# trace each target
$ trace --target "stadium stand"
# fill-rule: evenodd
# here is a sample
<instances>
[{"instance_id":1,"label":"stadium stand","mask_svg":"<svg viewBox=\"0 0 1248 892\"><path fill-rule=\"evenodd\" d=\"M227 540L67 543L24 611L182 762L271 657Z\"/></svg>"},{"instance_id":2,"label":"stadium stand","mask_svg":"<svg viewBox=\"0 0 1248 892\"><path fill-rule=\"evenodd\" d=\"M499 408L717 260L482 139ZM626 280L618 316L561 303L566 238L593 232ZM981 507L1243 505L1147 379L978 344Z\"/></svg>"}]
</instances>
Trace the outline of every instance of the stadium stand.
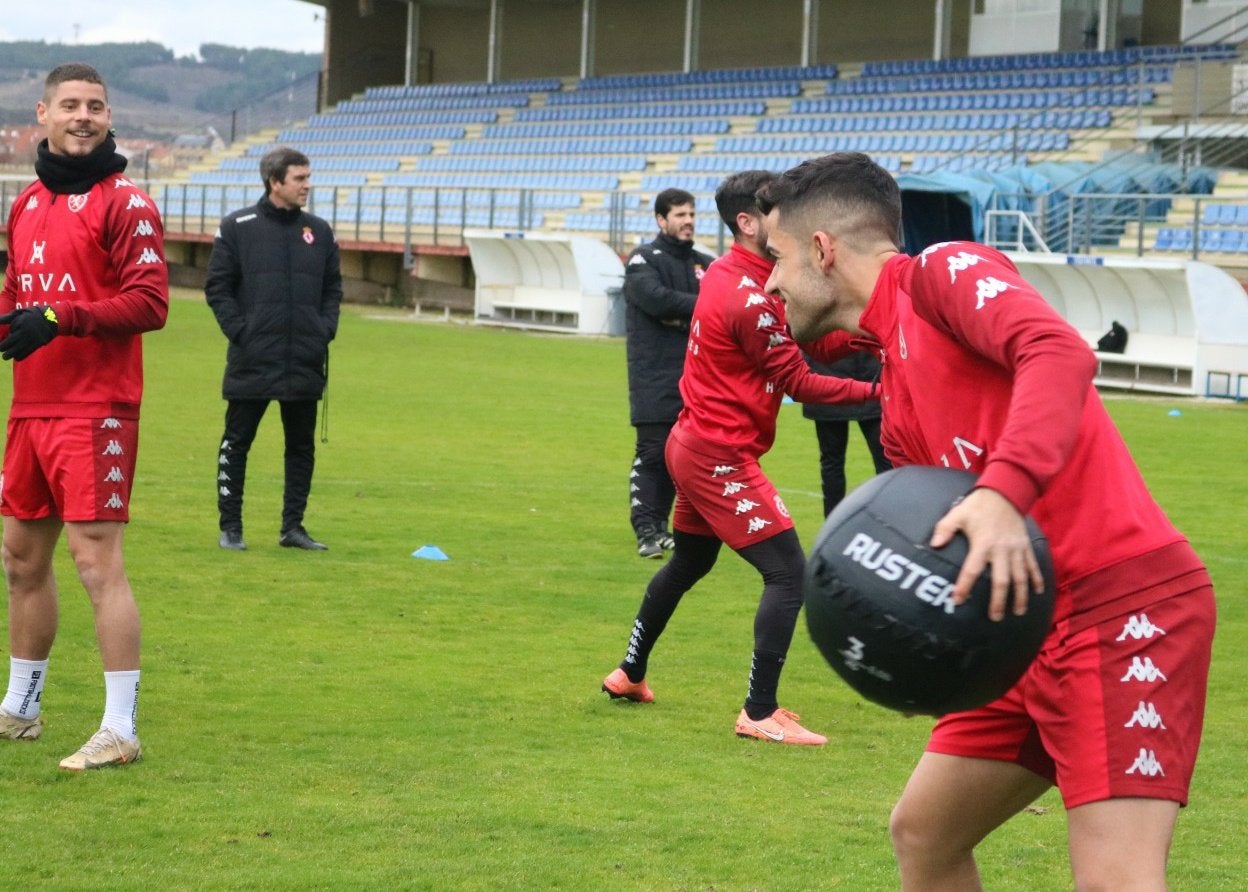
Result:
<instances>
[{"instance_id":1,"label":"stadium stand","mask_svg":"<svg viewBox=\"0 0 1248 892\"><path fill-rule=\"evenodd\" d=\"M202 197L164 192L170 211L209 214L237 197L231 188L253 184L257 157L276 143L292 144L314 159L314 210L364 231L410 224L419 240L429 227L466 226L542 228L631 241L654 230L649 197L666 186L683 187L707 202L723 174L751 167L782 169L812 155L841 150L865 151L895 174L1008 178L1024 196L1040 186L1018 171L1057 161L1075 165L1068 176L1048 175L1047 184L1084 175L1077 165L1095 163L1101 153L1168 90L1175 64L1190 58L1234 59L1234 46L1217 44L1203 47L1139 47L1109 51L868 62L850 76L834 65L620 75L569 80L537 78L496 83L374 86L295 127L288 127L190 176ZM1241 251L1238 224L1203 227L1211 251ZM1148 233L1157 250L1184 250L1183 236L1164 226ZM1050 218L1060 211L1067 192L1089 191L1082 185L1058 193ZM1122 236L1122 227L1095 236L1104 245ZM999 199L1021 212L1031 210L1023 198Z\"/></svg>"}]
</instances>

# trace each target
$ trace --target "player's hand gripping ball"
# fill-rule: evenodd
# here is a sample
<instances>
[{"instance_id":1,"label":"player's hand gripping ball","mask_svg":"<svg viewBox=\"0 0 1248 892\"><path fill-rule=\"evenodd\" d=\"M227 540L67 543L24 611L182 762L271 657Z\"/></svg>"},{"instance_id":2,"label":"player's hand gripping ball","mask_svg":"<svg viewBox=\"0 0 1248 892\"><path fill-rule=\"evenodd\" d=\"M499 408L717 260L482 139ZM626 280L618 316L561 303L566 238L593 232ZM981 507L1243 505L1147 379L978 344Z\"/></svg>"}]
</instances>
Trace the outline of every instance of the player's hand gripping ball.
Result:
<instances>
[{"instance_id":1,"label":"player's hand gripping ball","mask_svg":"<svg viewBox=\"0 0 1248 892\"><path fill-rule=\"evenodd\" d=\"M961 533L939 551L927 546L935 525L974 486L975 474L938 467L906 466L879 475L850 493L825 520L805 568L804 593L807 623L814 642L833 669L864 698L905 713L941 715L982 706L1004 694L1017 681L1036 656L1051 625L1055 580L1047 540L1031 518L1025 519L1045 583L1045 592L1032 594L1025 614L1016 617L1009 609L1002 621L988 619L991 567L978 579L967 602L954 607L952 589L969 547Z\"/></svg>"}]
</instances>

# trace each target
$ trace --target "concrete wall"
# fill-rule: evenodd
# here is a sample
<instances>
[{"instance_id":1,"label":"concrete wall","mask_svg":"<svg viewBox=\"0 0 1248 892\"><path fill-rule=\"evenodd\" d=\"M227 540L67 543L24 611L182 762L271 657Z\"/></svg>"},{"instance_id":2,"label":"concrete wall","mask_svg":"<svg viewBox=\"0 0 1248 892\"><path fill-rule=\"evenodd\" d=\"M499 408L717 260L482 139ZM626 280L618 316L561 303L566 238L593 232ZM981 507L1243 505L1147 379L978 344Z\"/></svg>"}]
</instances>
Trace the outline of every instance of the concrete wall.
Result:
<instances>
[{"instance_id":1,"label":"concrete wall","mask_svg":"<svg viewBox=\"0 0 1248 892\"><path fill-rule=\"evenodd\" d=\"M802 0L779 0L763 5L755 0L703 0L701 5L698 68L707 69L737 68L761 65L798 65L801 59L802 13ZM683 15L684 3L678 4Z\"/></svg>"},{"instance_id":2,"label":"concrete wall","mask_svg":"<svg viewBox=\"0 0 1248 892\"><path fill-rule=\"evenodd\" d=\"M629 73L680 71L683 65L684 3L677 0L599 0L597 5L595 35L596 45L594 75Z\"/></svg>"},{"instance_id":3,"label":"concrete wall","mask_svg":"<svg viewBox=\"0 0 1248 892\"><path fill-rule=\"evenodd\" d=\"M817 48L817 61L838 63L903 59L923 59L932 57L935 29L935 0L900 0L896 2L857 2L850 4L833 0L824 0L819 15L819 30ZM965 55L970 12L969 0L950 0L953 4L953 55Z\"/></svg>"},{"instance_id":4,"label":"concrete wall","mask_svg":"<svg viewBox=\"0 0 1248 892\"><path fill-rule=\"evenodd\" d=\"M488 73L489 10L429 6L422 3L419 21L419 44L422 51L428 50L431 54L431 78L433 83L476 82L485 81Z\"/></svg>"},{"instance_id":5,"label":"concrete wall","mask_svg":"<svg viewBox=\"0 0 1248 892\"><path fill-rule=\"evenodd\" d=\"M499 79L519 79L554 76L575 77L580 71L581 0L504 0Z\"/></svg>"},{"instance_id":6,"label":"concrete wall","mask_svg":"<svg viewBox=\"0 0 1248 892\"><path fill-rule=\"evenodd\" d=\"M368 86L403 83L406 60L407 5L390 2L374 2L366 6L372 11L362 17L360 0L327 0L327 19L325 55L325 71L322 104L332 105L363 91Z\"/></svg>"},{"instance_id":7,"label":"concrete wall","mask_svg":"<svg viewBox=\"0 0 1248 892\"><path fill-rule=\"evenodd\" d=\"M697 69L799 64L801 57L803 0L701 0ZM814 62L841 62L930 57L932 53L936 0L899 0L893 3L847 3L842 0L823 0L820 7ZM597 0L594 31L594 75L680 71L684 63L685 2L681 0ZM498 78L503 79L578 75L580 68L581 0L504 0ZM437 83L479 81L486 79L490 11L486 2L473 6L420 4L419 45L432 55L432 81ZM948 0L953 5L951 35L953 55L966 53L972 0ZM373 14L395 19L385 45L395 47L401 62L405 32L405 3L377 3ZM358 17L357 0L330 0L334 8L344 6L338 21ZM402 79L401 63L393 76Z\"/></svg>"}]
</instances>

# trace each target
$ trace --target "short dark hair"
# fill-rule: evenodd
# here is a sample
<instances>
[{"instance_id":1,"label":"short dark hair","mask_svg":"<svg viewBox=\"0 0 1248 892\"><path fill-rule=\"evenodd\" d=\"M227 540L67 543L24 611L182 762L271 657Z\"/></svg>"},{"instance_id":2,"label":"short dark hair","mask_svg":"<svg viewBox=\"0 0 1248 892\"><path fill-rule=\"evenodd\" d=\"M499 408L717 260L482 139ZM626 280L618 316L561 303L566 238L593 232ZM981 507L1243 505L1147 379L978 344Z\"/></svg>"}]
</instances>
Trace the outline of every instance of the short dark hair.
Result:
<instances>
[{"instance_id":1,"label":"short dark hair","mask_svg":"<svg viewBox=\"0 0 1248 892\"><path fill-rule=\"evenodd\" d=\"M103 78L95 68L85 63L79 62L63 63L52 69L47 76L44 83L44 103L48 102L58 86L63 83L70 81L80 81L97 84L104 88L106 101L108 94L106 85Z\"/></svg>"},{"instance_id":2,"label":"short dark hair","mask_svg":"<svg viewBox=\"0 0 1248 892\"><path fill-rule=\"evenodd\" d=\"M670 211L672 207L688 204L695 204L695 197L690 193L684 190L676 188L669 188L658 193L655 198L654 205L654 211L657 216L666 217Z\"/></svg>"},{"instance_id":3,"label":"short dark hair","mask_svg":"<svg viewBox=\"0 0 1248 892\"><path fill-rule=\"evenodd\" d=\"M270 181L275 178L280 184L285 181L288 169L293 166L310 166L310 162L307 156L296 150L282 145L268 152L261 158L259 167L266 196L270 191Z\"/></svg>"},{"instance_id":4,"label":"short dark hair","mask_svg":"<svg viewBox=\"0 0 1248 892\"><path fill-rule=\"evenodd\" d=\"M758 169L735 173L726 178L718 187L715 194L716 207L721 218L734 237L740 236L737 215L743 212L751 213L756 215L760 213L756 198L758 191L777 177L774 172Z\"/></svg>"},{"instance_id":5,"label":"short dark hair","mask_svg":"<svg viewBox=\"0 0 1248 892\"><path fill-rule=\"evenodd\" d=\"M779 208L780 225L789 228L794 220L805 223L810 230L834 230L843 237L858 240L886 240L897 248L899 242L902 206L900 190L894 178L865 154L853 152L839 152L806 161L786 171L761 189L758 196L760 210L765 214Z\"/></svg>"}]
</instances>

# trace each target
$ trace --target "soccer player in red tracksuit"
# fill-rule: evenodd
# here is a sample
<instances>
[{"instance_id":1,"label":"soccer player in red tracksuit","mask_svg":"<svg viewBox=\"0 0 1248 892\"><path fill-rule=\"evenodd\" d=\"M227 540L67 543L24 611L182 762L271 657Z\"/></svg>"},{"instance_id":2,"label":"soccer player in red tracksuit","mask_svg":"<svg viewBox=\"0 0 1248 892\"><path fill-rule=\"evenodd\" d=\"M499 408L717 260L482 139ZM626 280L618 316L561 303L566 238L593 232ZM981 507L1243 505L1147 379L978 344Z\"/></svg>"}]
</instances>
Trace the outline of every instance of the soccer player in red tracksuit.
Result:
<instances>
[{"instance_id":1,"label":"soccer player in red tracksuit","mask_svg":"<svg viewBox=\"0 0 1248 892\"><path fill-rule=\"evenodd\" d=\"M991 616L1025 612L1029 594L1043 586L1022 519L1029 512L1048 536L1057 577L1054 624L1041 653L1014 689L985 708L942 716L892 815L891 832L904 890L980 888L973 849L993 830L1055 783L1067 808L1070 857L1076 888L1164 890L1168 850L1179 808L1185 804L1201 735L1215 613L1211 580L1198 557L1156 504L1092 385L1097 361L1086 343L1019 274L1007 257L986 246L963 242L936 244L914 259L898 252L901 204L896 182L863 154L841 153L806 162L784 174L760 195L776 264L767 287L785 300L794 337L810 338L838 329L873 340L882 360L883 442L892 462L949 466L979 473L978 487L936 524L931 544L941 548L958 531L968 536L970 551L954 591L960 604L986 565L992 570Z\"/></svg>"},{"instance_id":2,"label":"soccer player in red tracksuit","mask_svg":"<svg viewBox=\"0 0 1248 892\"><path fill-rule=\"evenodd\" d=\"M13 362L13 398L8 423L0 496L5 574L9 593L10 679L0 710L0 739L35 740L42 732L41 697L57 623L57 595L52 556L62 528L80 578L92 603L105 680L105 712L100 728L80 750L61 761L61 768L77 770L134 761L141 755L135 720L139 679L140 617L125 571L122 544L133 478L143 377L140 333L164 326L169 306L162 223L153 201L122 174L127 163L112 141L106 86L92 67L76 63L57 67L48 76L36 112L48 135L38 148L37 181L16 198L9 219L9 259L0 306L0 355Z\"/></svg>"},{"instance_id":3,"label":"soccer player in red tracksuit","mask_svg":"<svg viewBox=\"0 0 1248 892\"><path fill-rule=\"evenodd\" d=\"M735 237L730 252L713 263L703 278L694 312L680 390L685 405L667 442L666 459L678 492L673 518L675 546L671 560L652 578L634 623L623 662L601 684L611 697L649 703L654 697L646 682L648 656L684 594L710 571L724 542L759 571L765 583L755 620L755 640L746 699L735 725L737 735L788 744L821 745L827 739L800 726L797 715L779 707L777 696L779 678L801 606L804 554L784 502L757 462L773 445L777 413L786 392L802 402L864 402L871 397L874 384L812 373L787 328L783 304L762 290L772 266L763 253L766 234L753 196L775 174L749 170L727 178L716 192L717 209ZM848 338L838 332L819 344L805 345L813 354L831 359L848 353Z\"/></svg>"}]
</instances>

